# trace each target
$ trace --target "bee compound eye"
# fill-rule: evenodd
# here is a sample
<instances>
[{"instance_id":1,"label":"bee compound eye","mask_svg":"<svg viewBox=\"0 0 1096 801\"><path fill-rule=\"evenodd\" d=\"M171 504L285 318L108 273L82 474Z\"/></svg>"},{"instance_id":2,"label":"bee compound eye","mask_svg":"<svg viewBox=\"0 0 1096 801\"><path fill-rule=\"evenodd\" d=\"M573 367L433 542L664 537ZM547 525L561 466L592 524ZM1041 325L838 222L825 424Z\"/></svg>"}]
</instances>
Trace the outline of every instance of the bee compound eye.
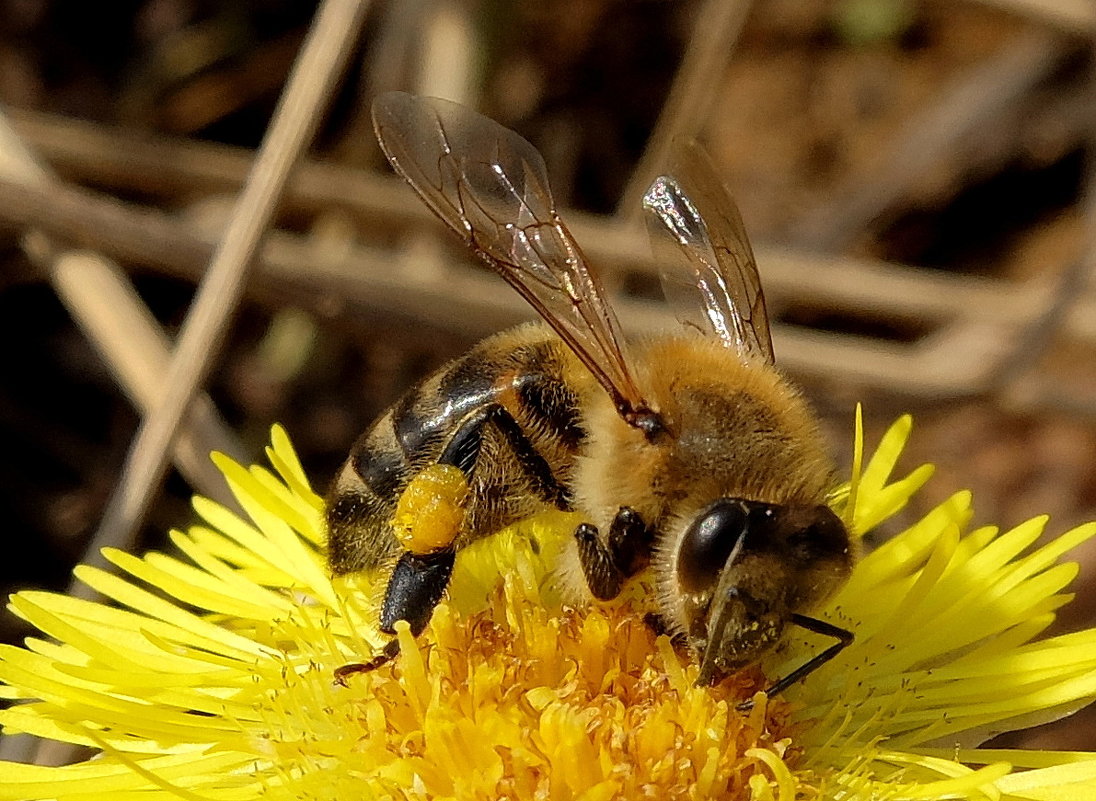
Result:
<instances>
[{"instance_id":1,"label":"bee compound eye","mask_svg":"<svg viewBox=\"0 0 1096 801\"><path fill-rule=\"evenodd\" d=\"M749 513L740 501L720 500L709 507L692 522L683 536L677 558L677 572L680 585L684 591L694 593L712 589L728 559L746 530Z\"/></svg>"}]
</instances>

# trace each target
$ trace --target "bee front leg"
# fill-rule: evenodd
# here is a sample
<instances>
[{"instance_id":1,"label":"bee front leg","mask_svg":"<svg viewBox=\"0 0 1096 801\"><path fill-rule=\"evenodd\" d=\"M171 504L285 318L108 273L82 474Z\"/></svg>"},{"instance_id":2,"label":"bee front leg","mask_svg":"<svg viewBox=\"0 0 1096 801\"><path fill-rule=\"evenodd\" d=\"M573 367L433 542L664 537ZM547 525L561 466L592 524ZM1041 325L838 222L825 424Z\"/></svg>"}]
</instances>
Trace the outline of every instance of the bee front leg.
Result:
<instances>
[{"instance_id":1,"label":"bee front leg","mask_svg":"<svg viewBox=\"0 0 1096 801\"><path fill-rule=\"evenodd\" d=\"M610 600L618 596L626 579L636 574L649 564L654 535L635 510L629 507L621 506L611 525L607 542L602 541L595 526L584 523L579 525L575 531L580 563L590 591L598 600Z\"/></svg>"}]
</instances>

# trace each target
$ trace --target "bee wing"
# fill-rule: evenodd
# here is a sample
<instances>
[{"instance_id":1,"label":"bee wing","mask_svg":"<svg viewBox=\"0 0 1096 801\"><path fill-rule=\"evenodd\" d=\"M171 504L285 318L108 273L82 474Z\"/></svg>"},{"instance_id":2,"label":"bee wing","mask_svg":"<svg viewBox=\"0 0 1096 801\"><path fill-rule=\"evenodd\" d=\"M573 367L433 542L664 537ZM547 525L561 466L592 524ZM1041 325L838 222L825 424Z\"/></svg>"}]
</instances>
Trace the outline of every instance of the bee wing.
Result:
<instances>
[{"instance_id":1,"label":"bee wing","mask_svg":"<svg viewBox=\"0 0 1096 801\"><path fill-rule=\"evenodd\" d=\"M708 336L714 336L740 353L774 363L774 354L763 292L755 261L739 211L725 187L717 180L713 166L698 144L691 142L678 148L671 174L655 178L642 199L652 243L660 260L660 278L664 293L680 322Z\"/></svg>"},{"instance_id":2,"label":"bee wing","mask_svg":"<svg viewBox=\"0 0 1096 801\"><path fill-rule=\"evenodd\" d=\"M414 188L430 209L521 294L560 335L612 397L623 418L646 407L629 368L619 324L607 302L600 281L590 271L574 239L560 220L551 193L542 156L527 140L494 121L451 101L392 92L378 96L372 106L374 127L383 151L396 171Z\"/></svg>"}]
</instances>

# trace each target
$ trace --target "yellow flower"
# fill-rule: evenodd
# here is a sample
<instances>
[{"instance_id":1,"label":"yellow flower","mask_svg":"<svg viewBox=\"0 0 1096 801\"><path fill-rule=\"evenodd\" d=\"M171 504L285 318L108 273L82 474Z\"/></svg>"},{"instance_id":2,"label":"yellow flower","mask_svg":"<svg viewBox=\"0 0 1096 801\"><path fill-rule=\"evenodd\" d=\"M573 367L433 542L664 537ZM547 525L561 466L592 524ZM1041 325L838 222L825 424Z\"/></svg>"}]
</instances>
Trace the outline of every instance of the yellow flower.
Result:
<instances>
[{"instance_id":1,"label":"yellow flower","mask_svg":"<svg viewBox=\"0 0 1096 801\"><path fill-rule=\"evenodd\" d=\"M367 799L561 799L660 798L797 799L1096 799L1096 754L978 750L988 735L1065 716L1096 697L1096 630L1040 640L1077 569L1059 558L1096 531L1091 523L1035 548L1046 521L1040 517L1007 532L969 528L970 496L957 494L862 560L848 584L819 615L857 633L854 644L781 698L738 713L736 704L764 685L762 675L782 675L820 648L815 635L789 640L761 666L713 688L695 688L696 667L623 605L576 610L563 607L552 580L553 551L574 526L574 517L556 513L536 517L460 553L450 594L418 641L400 631L402 654L393 665L334 684L334 669L369 656L382 644L372 623L383 578L372 574L332 583L323 564L323 502L311 489L284 432L276 426L268 453L274 472L217 458L250 521L199 497L194 506L206 523L172 535L181 555L108 553L125 578L82 566L76 574L115 603L92 603L42 591L13 595L10 607L49 637L0 650L2 693L19 702L0 712L4 729L94 747L97 757L66 768L0 763L1 799ZM893 426L861 473L859 435L852 482L834 495L833 505L860 535L896 514L932 472L927 466L896 482L889 478L911 428L905 417Z\"/></svg>"}]
</instances>

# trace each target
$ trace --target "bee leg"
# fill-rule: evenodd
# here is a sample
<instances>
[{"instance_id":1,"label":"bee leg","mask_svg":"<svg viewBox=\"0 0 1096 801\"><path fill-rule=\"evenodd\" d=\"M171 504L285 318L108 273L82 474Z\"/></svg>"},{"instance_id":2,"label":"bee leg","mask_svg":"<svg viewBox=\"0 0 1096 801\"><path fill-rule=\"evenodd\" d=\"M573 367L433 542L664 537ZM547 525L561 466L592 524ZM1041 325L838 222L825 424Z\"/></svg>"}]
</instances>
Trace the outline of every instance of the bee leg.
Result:
<instances>
[{"instance_id":1,"label":"bee leg","mask_svg":"<svg viewBox=\"0 0 1096 801\"><path fill-rule=\"evenodd\" d=\"M492 425L501 433L517 460L524 474L532 483L534 491L549 503L564 511L572 509L570 495L566 488L557 480L549 464L536 449L509 410L499 404L490 404L480 409L464 422L450 440L439 459L439 463L456 465L471 477L481 447L484 427Z\"/></svg>"},{"instance_id":2,"label":"bee leg","mask_svg":"<svg viewBox=\"0 0 1096 801\"><path fill-rule=\"evenodd\" d=\"M613 562L626 577L631 577L649 565L654 541L654 533L644 522L638 513L630 507L621 505L611 525L608 540L608 550Z\"/></svg>"},{"instance_id":3,"label":"bee leg","mask_svg":"<svg viewBox=\"0 0 1096 801\"><path fill-rule=\"evenodd\" d=\"M484 426L488 423L494 406L487 406L479 409L463 421L450 438L438 459L438 463L456 466L470 479L481 450Z\"/></svg>"},{"instance_id":4,"label":"bee leg","mask_svg":"<svg viewBox=\"0 0 1096 801\"><path fill-rule=\"evenodd\" d=\"M496 419L495 406L489 406L476 411L462 422L445 446L435 464L426 467L411 480L398 501L393 521L396 537L404 547L388 581L380 615L379 628L384 633L393 634L396 621L407 620L412 636L418 636L425 628L447 588L453 569L456 549L454 545L463 524L470 480L480 453L484 426Z\"/></svg>"},{"instance_id":5,"label":"bee leg","mask_svg":"<svg viewBox=\"0 0 1096 801\"><path fill-rule=\"evenodd\" d=\"M425 628L448 586L455 559L454 542L461 529L468 487L467 476L453 464L436 464L425 468L410 481L398 500L392 523L396 538L405 548L394 565L386 587L380 614L379 630L387 634L395 634L395 623L401 619L407 621L412 635L417 637ZM399 653L398 640L392 639L377 656L366 662L343 666L334 672L336 681L345 684L346 678L353 673L372 671L395 658Z\"/></svg>"},{"instance_id":6,"label":"bee leg","mask_svg":"<svg viewBox=\"0 0 1096 801\"><path fill-rule=\"evenodd\" d=\"M455 549L450 548L426 554L416 554L408 551L401 555L388 582L380 616L379 627L383 633L394 634L396 621L403 620L408 622L412 636L417 636L424 630L449 583L455 558Z\"/></svg>"},{"instance_id":7,"label":"bee leg","mask_svg":"<svg viewBox=\"0 0 1096 801\"><path fill-rule=\"evenodd\" d=\"M685 634L674 630L663 615L655 612L649 612L644 615L644 622L651 631L657 636L667 635L671 640L671 643L676 647L685 647L687 644L687 638Z\"/></svg>"},{"instance_id":8,"label":"bee leg","mask_svg":"<svg viewBox=\"0 0 1096 801\"><path fill-rule=\"evenodd\" d=\"M455 550L450 548L426 554L416 554L409 551L404 552L397 562L387 586L380 617L379 630L386 634L395 634L395 623L400 620L408 621L411 636L417 637L424 630L449 583L455 558ZM335 669L334 676L336 683L345 685L349 676L358 673L371 672L396 658L400 651L399 640L391 639L376 656L365 662L348 664Z\"/></svg>"},{"instance_id":9,"label":"bee leg","mask_svg":"<svg viewBox=\"0 0 1096 801\"><path fill-rule=\"evenodd\" d=\"M348 677L355 674L371 672L393 660L400 652L399 640L394 639L385 644L381 652L367 662L346 664L334 670L334 682L343 686L348 686Z\"/></svg>"},{"instance_id":10,"label":"bee leg","mask_svg":"<svg viewBox=\"0 0 1096 801\"><path fill-rule=\"evenodd\" d=\"M853 642L854 636L852 632L829 623L806 616L792 613L790 622L815 633L836 638L836 642L787 675L777 681L765 690L765 695L770 698L782 692L808 675L832 659ZM738 705L739 711L747 711L753 707L753 700L748 700Z\"/></svg>"},{"instance_id":11,"label":"bee leg","mask_svg":"<svg viewBox=\"0 0 1096 801\"><path fill-rule=\"evenodd\" d=\"M649 564L653 533L643 522L637 512L629 507L621 507L611 525L607 544L602 542L595 527L589 524L580 524L575 532L582 569L591 593L600 600L611 600L619 594L626 579L640 571Z\"/></svg>"},{"instance_id":12,"label":"bee leg","mask_svg":"<svg viewBox=\"0 0 1096 801\"><path fill-rule=\"evenodd\" d=\"M485 426L494 425L502 434L526 473L544 498L562 509L570 509L569 495L556 479L549 465L533 446L509 411L496 403L478 410L463 421L445 446L435 464L426 468L411 481L398 502L394 524L397 529L397 539L405 545L388 581L380 615L379 630L394 635L397 620L407 620L412 635L417 637L425 628L448 586L453 569L456 548L452 545L459 533L465 495L481 450ZM391 640L377 656L366 662L346 665L335 671L335 680L342 684L349 675L374 670L395 658L399 652L398 640ZM443 471L457 468L465 477L457 481Z\"/></svg>"},{"instance_id":13,"label":"bee leg","mask_svg":"<svg viewBox=\"0 0 1096 801\"><path fill-rule=\"evenodd\" d=\"M625 577L613 561L608 549L602 542L595 527L587 523L582 523L575 530L575 537L578 547L579 560L589 589L592 595L599 600L606 601L617 597L622 589Z\"/></svg>"}]
</instances>

